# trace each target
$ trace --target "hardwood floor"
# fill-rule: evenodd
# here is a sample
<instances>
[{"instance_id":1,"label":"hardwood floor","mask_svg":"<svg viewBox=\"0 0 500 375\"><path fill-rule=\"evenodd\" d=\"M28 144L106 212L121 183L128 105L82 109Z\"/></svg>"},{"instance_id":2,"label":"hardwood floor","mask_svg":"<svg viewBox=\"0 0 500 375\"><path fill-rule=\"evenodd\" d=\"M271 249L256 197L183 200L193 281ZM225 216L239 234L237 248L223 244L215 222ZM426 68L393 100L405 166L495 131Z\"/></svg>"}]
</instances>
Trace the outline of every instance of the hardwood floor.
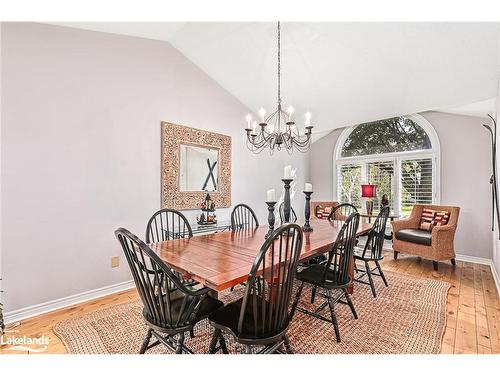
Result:
<instances>
[{"instance_id":1,"label":"hardwood floor","mask_svg":"<svg viewBox=\"0 0 500 375\"><path fill-rule=\"evenodd\" d=\"M392 260L392 252L387 252L386 257L382 263L384 270L443 280L449 282L451 286L448 297L447 309L448 315L441 352L446 354L457 353L473 353L481 354L500 353L500 301L490 269L486 266L458 261L456 267L452 267L450 263L439 263L439 271L433 270L431 261L419 260L415 257L408 257L401 255L397 261ZM109 306L126 302L138 297L134 289L105 297L68 308L49 313L23 321L19 326L8 329L17 331L16 336L38 337L45 335L50 341L48 348L44 353L67 353L64 345L58 337L53 333L52 328L59 321L101 309ZM28 354L28 351L14 351L4 347L0 350L1 354Z\"/></svg>"}]
</instances>

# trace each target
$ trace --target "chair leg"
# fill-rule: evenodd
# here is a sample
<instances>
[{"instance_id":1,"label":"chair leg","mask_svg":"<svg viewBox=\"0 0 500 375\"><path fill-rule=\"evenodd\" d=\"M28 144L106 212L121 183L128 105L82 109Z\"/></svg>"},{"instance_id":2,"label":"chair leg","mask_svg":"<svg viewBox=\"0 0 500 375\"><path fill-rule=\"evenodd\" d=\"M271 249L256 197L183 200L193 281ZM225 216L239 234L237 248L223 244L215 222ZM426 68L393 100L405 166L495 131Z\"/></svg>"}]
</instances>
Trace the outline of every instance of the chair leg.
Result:
<instances>
[{"instance_id":1,"label":"chair leg","mask_svg":"<svg viewBox=\"0 0 500 375\"><path fill-rule=\"evenodd\" d=\"M315 285L312 289L311 296L311 304L313 304L314 303L317 289Z\"/></svg>"},{"instance_id":2,"label":"chair leg","mask_svg":"<svg viewBox=\"0 0 500 375\"><path fill-rule=\"evenodd\" d=\"M190 332L189 330L190 336L190 338L194 338L195 337L194 332L194 328L191 328Z\"/></svg>"},{"instance_id":3,"label":"chair leg","mask_svg":"<svg viewBox=\"0 0 500 375\"><path fill-rule=\"evenodd\" d=\"M219 329L215 329L210 342L209 350L209 354L215 354L215 352L219 336L220 331Z\"/></svg>"},{"instance_id":4,"label":"chair leg","mask_svg":"<svg viewBox=\"0 0 500 375\"><path fill-rule=\"evenodd\" d=\"M358 319L358 316L352 301L346 288L343 289L346 300L352 312L354 318L357 319Z\"/></svg>"},{"instance_id":5,"label":"chair leg","mask_svg":"<svg viewBox=\"0 0 500 375\"><path fill-rule=\"evenodd\" d=\"M456 262L455 258L452 258L451 260L451 264L454 266L456 266Z\"/></svg>"},{"instance_id":6,"label":"chair leg","mask_svg":"<svg viewBox=\"0 0 500 375\"><path fill-rule=\"evenodd\" d=\"M222 331L219 335L220 346L222 350L223 354L229 354L228 349L226 345L225 339L222 333Z\"/></svg>"},{"instance_id":7,"label":"chair leg","mask_svg":"<svg viewBox=\"0 0 500 375\"><path fill-rule=\"evenodd\" d=\"M286 351L287 354L294 354L293 350L290 343L289 339L287 335L285 335L284 338L284 344Z\"/></svg>"},{"instance_id":8,"label":"chair leg","mask_svg":"<svg viewBox=\"0 0 500 375\"><path fill-rule=\"evenodd\" d=\"M437 261L433 261L433 269L436 271L438 271L438 263Z\"/></svg>"},{"instance_id":9,"label":"chair leg","mask_svg":"<svg viewBox=\"0 0 500 375\"><path fill-rule=\"evenodd\" d=\"M234 291L234 287L233 285L230 289L231 293L232 292Z\"/></svg>"},{"instance_id":10,"label":"chair leg","mask_svg":"<svg viewBox=\"0 0 500 375\"><path fill-rule=\"evenodd\" d=\"M371 290L372 292L373 297L376 298L376 293L374 284L373 279L371 272L371 270L368 262L365 262L365 266L367 273Z\"/></svg>"},{"instance_id":11,"label":"chair leg","mask_svg":"<svg viewBox=\"0 0 500 375\"><path fill-rule=\"evenodd\" d=\"M290 323L292 320L297 306L300 299L304 284L304 282L302 282L299 287L297 291L295 299L293 303L290 315Z\"/></svg>"},{"instance_id":12,"label":"chair leg","mask_svg":"<svg viewBox=\"0 0 500 375\"><path fill-rule=\"evenodd\" d=\"M386 287L388 287L389 286L384 274L381 267L379 263L379 261L375 261L375 263L382 279Z\"/></svg>"},{"instance_id":13,"label":"chair leg","mask_svg":"<svg viewBox=\"0 0 500 375\"><path fill-rule=\"evenodd\" d=\"M394 252L394 259L397 260L399 252L395 251Z\"/></svg>"},{"instance_id":14,"label":"chair leg","mask_svg":"<svg viewBox=\"0 0 500 375\"><path fill-rule=\"evenodd\" d=\"M177 337L176 350L176 354L182 354L184 341L185 337L184 332L180 333L178 339Z\"/></svg>"},{"instance_id":15,"label":"chair leg","mask_svg":"<svg viewBox=\"0 0 500 375\"><path fill-rule=\"evenodd\" d=\"M339 330L338 323L334 307L334 304L332 300L331 293L329 290L327 294L328 303L330 310L332 322L333 324L337 342L341 342L341 339Z\"/></svg>"},{"instance_id":16,"label":"chair leg","mask_svg":"<svg viewBox=\"0 0 500 375\"><path fill-rule=\"evenodd\" d=\"M140 349L139 354L144 354L147 349L148 345L149 345L150 339L151 339L153 330L149 328L146 336Z\"/></svg>"}]
</instances>

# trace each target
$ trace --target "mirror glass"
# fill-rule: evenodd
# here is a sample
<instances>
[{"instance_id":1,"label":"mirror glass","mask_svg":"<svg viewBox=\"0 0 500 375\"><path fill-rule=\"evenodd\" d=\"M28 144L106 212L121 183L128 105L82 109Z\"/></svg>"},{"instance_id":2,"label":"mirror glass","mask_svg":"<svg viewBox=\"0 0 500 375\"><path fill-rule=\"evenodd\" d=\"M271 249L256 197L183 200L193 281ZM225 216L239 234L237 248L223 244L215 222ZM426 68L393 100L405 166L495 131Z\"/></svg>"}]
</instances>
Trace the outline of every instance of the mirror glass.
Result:
<instances>
[{"instance_id":1,"label":"mirror glass","mask_svg":"<svg viewBox=\"0 0 500 375\"><path fill-rule=\"evenodd\" d=\"M218 190L219 180L218 168L219 160L219 150L215 148L205 147L196 145L180 144L180 168L179 183L180 191L207 191L212 192Z\"/></svg>"}]
</instances>

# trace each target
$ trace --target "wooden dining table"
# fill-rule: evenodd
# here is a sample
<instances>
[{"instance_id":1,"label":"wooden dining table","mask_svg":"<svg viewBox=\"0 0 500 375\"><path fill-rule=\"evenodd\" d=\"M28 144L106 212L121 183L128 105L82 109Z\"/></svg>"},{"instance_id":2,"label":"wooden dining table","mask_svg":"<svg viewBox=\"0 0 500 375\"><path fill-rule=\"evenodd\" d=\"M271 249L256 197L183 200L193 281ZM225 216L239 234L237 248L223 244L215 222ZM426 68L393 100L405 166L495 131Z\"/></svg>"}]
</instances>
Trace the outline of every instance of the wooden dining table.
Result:
<instances>
[{"instance_id":1,"label":"wooden dining table","mask_svg":"<svg viewBox=\"0 0 500 375\"><path fill-rule=\"evenodd\" d=\"M173 269L180 273L185 277L197 281L213 290L214 294L237 285L247 280L250 271L257 255L265 240L265 236L268 231L268 226L260 226L254 229L214 233L198 236L149 244L161 259ZM313 258L330 250L344 222L316 219L311 219L312 232L304 232L303 244L300 256L300 262ZM357 233L358 236L366 234L370 231L372 225L368 223L360 223ZM354 274L354 260L351 260L351 273ZM352 294L352 285L350 290Z\"/></svg>"}]
</instances>

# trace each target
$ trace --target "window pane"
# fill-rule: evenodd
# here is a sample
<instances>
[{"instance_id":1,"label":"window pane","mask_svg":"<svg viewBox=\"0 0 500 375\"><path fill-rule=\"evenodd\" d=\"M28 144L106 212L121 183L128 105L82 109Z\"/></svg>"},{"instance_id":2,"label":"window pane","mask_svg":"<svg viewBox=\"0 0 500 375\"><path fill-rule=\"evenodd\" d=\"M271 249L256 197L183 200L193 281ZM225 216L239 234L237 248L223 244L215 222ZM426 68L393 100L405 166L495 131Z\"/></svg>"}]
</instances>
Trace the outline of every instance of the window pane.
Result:
<instances>
[{"instance_id":1,"label":"window pane","mask_svg":"<svg viewBox=\"0 0 500 375\"><path fill-rule=\"evenodd\" d=\"M345 165L338 166L337 182L338 180L338 196L341 203L350 203L359 208L361 207L361 166L354 164L349 164Z\"/></svg>"},{"instance_id":2,"label":"window pane","mask_svg":"<svg viewBox=\"0 0 500 375\"><path fill-rule=\"evenodd\" d=\"M394 211L394 191L393 187L394 171L394 161L385 161L383 162L375 162L367 163L368 177L368 181L370 184L377 185L376 192L376 196L373 200L374 204L374 211L376 212L380 210L381 197L385 194L389 200L390 208L391 212Z\"/></svg>"},{"instance_id":3,"label":"window pane","mask_svg":"<svg viewBox=\"0 0 500 375\"><path fill-rule=\"evenodd\" d=\"M431 142L426 132L419 125L409 118L405 117L397 117L358 125L351 133L345 142L342 148L341 157L347 157L409 151L432 149Z\"/></svg>"},{"instance_id":4,"label":"window pane","mask_svg":"<svg viewBox=\"0 0 500 375\"><path fill-rule=\"evenodd\" d=\"M401 160L401 210L403 216L407 216L410 214L414 204L418 203L423 204L433 204L433 186L432 163L432 158L425 158L427 159L409 160Z\"/></svg>"}]
</instances>

